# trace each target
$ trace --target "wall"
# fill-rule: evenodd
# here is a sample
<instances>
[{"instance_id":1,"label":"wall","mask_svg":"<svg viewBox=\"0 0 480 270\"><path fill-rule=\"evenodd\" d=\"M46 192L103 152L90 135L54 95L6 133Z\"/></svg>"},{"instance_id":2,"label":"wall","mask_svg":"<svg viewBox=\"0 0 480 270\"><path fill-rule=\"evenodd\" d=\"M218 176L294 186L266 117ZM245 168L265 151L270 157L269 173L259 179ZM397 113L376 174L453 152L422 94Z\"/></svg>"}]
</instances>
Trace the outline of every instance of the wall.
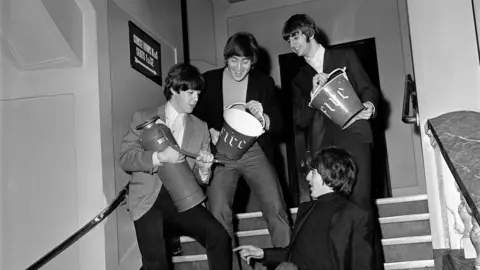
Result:
<instances>
[{"instance_id":1,"label":"wall","mask_svg":"<svg viewBox=\"0 0 480 270\"><path fill-rule=\"evenodd\" d=\"M448 112L460 110L467 110L480 111L480 65L471 0L456 1L440 0L412 1L408 0L408 7L412 46L420 115L420 121L427 188L429 195L429 203L434 235L433 243L435 248L445 248L443 237L445 228L441 227L443 223L440 214L442 210L437 208L442 205L437 194L439 189L437 171L435 164L435 155L428 136L426 136L425 123L429 119Z\"/></svg>"},{"instance_id":2,"label":"wall","mask_svg":"<svg viewBox=\"0 0 480 270\"><path fill-rule=\"evenodd\" d=\"M112 129L114 156L116 163L121 148L121 142L128 129L133 112L140 109L159 105L164 103L163 88L130 67L128 35L128 21L132 21L161 44L162 74L163 81L172 64L183 61L183 47L181 13L180 1L176 0L154 1L120 1L107 0L108 13L110 68L111 100L112 104ZM134 231L133 223L130 219L128 212L121 208L116 212L118 232L118 269L140 269L140 259ZM117 193L129 181L130 177L115 163L115 183Z\"/></svg>"},{"instance_id":3,"label":"wall","mask_svg":"<svg viewBox=\"0 0 480 270\"><path fill-rule=\"evenodd\" d=\"M97 36L97 14L88 0L80 0L69 3L76 5L74 17L81 13L81 26L77 20L68 20L68 16L55 19L48 14L48 8L40 2L5 1L0 16L2 20L2 49L0 53L2 81L0 92L0 175L1 209L0 213L1 269L24 269L90 220L106 206L106 199L103 191L101 154ZM49 263L44 269L105 269L105 236L102 224ZM75 52L82 57L75 58L69 43L60 33L56 23L72 28L70 42L81 40L82 50ZM41 31L26 29L20 33L15 31L23 27L20 23L35 23L43 27ZM21 47L14 46L17 41L25 41Z\"/></svg>"},{"instance_id":4,"label":"wall","mask_svg":"<svg viewBox=\"0 0 480 270\"><path fill-rule=\"evenodd\" d=\"M268 52L271 62L271 75L275 80L276 84L280 86L280 77L278 55L291 52L281 35L283 23L292 15L298 13L307 13L313 18L329 38L331 44L335 44L374 37L376 42L378 64L380 76L381 90L390 106L389 125L386 136L391 184L395 195L422 193L421 185L423 174L421 160L421 152L415 149L415 140L420 140L410 127L400 121L401 115L405 75L409 68L408 55L404 55L404 50L408 52L408 35L403 36L405 28L402 24L407 14L401 13L405 8L399 7L404 1L360 0L337 0L333 1L299 0L280 0L276 1L262 0L251 0L230 4L225 1L191 0L187 3L193 7L188 9L199 10L201 5L208 12L201 14L192 11L188 13L188 20L197 22L189 25L190 54L194 59L193 63L205 69L223 66L223 47L228 37L238 31L248 31L255 35L260 45ZM202 29L211 27L212 21L208 18L213 12L215 32L204 35Z\"/></svg>"}]
</instances>

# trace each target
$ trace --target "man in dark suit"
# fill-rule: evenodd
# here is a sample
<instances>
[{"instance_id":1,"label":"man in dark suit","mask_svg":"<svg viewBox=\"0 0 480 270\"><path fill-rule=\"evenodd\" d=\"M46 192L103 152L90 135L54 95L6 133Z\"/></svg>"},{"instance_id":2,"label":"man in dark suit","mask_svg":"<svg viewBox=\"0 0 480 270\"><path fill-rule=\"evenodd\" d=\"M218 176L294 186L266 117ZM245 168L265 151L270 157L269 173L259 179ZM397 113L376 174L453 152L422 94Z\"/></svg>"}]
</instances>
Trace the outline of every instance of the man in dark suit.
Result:
<instances>
[{"instance_id":1,"label":"man in dark suit","mask_svg":"<svg viewBox=\"0 0 480 270\"><path fill-rule=\"evenodd\" d=\"M315 200L302 203L299 207L290 245L285 248L270 248L262 249L252 246L240 246L233 251L239 251L241 257L249 262L252 258L258 260L268 267L274 267L284 261L290 261L303 270L347 270L354 269L365 270L374 269L371 242L373 227L371 215L347 199L355 183L356 167L353 157L345 150L333 147L323 149L316 153L312 161L312 168L306 179L311 187L311 195Z\"/></svg>"},{"instance_id":2,"label":"man in dark suit","mask_svg":"<svg viewBox=\"0 0 480 270\"><path fill-rule=\"evenodd\" d=\"M210 170L213 160L213 156L210 152L210 135L206 123L191 114L198 100L198 96L204 85L204 80L197 68L187 64L178 64L171 68L165 80L164 94L167 100L166 104L159 107L140 110L134 113L127 133L123 139L119 160L121 168L125 171L132 174L129 190L128 203L129 211L133 219L144 270L161 270L170 269L164 238L164 227L174 228L183 234L191 236L199 241L206 249L210 269L222 270L231 269L232 264L231 241L230 237L226 231L210 212L199 203L190 209L183 212L178 212L170 196L156 172L163 163L178 163L186 160L200 183L207 184L211 174ZM169 147L160 152L148 151L142 149L140 142L141 131L136 130L137 126L155 117L160 117L158 121L168 126L172 131L174 138L181 147L190 152L198 154L198 158L194 159L185 157Z\"/></svg>"},{"instance_id":3,"label":"man in dark suit","mask_svg":"<svg viewBox=\"0 0 480 270\"><path fill-rule=\"evenodd\" d=\"M259 51L257 41L250 33L239 32L229 38L224 50L225 67L204 73L205 83L205 89L193 113L207 123L210 129L213 144L216 144L224 123L223 113L226 106L235 103L246 104L235 108L248 111L264 125L265 132L258 139L239 159L224 166L215 166L212 182L207 190L208 206L213 215L222 223L232 237L234 237L232 220L233 216L232 209L233 200L239 178L243 176L259 203L264 217L267 222L273 245L277 247L282 247L288 245L290 237L290 227L281 189L276 171L272 164L274 147L272 141L271 134L282 130L282 121L275 93L275 86L272 78L254 68L258 59Z\"/></svg>"},{"instance_id":4,"label":"man in dark suit","mask_svg":"<svg viewBox=\"0 0 480 270\"><path fill-rule=\"evenodd\" d=\"M325 48L319 43L319 31L315 23L308 15L298 14L289 18L285 23L283 29L283 37L289 44L293 52L305 59L307 64L300 71L292 81L294 116L296 124L302 127L310 126L312 131L310 135L311 139L310 151L313 153L325 146L336 146L345 149L354 155L358 164L358 171L357 182L350 199L369 212L372 208L371 187L371 149L373 141L372 129L368 120L375 115L375 111L379 98L379 92L369 79L354 51L346 48L333 49ZM328 81L328 74L337 68L345 68L350 81L365 109L356 116L356 121L349 127L343 130L321 112L309 106L311 95L317 87L323 86Z\"/></svg>"}]
</instances>

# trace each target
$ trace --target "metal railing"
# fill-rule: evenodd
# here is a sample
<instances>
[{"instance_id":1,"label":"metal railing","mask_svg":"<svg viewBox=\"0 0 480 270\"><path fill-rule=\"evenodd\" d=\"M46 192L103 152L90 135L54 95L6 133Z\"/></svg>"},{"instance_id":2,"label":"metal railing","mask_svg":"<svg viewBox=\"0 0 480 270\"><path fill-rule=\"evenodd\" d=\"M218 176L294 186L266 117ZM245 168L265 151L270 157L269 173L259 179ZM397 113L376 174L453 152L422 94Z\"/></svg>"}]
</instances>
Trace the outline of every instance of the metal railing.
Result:
<instances>
[{"instance_id":1,"label":"metal railing","mask_svg":"<svg viewBox=\"0 0 480 270\"><path fill-rule=\"evenodd\" d=\"M99 224L113 212L119 207L126 198L128 194L128 190L129 182L119 193L112 203L103 210L89 222L49 252L43 256L25 270L34 270L39 269L62 252L69 247Z\"/></svg>"},{"instance_id":2,"label":"metal railing","mask_svg":"<svg viewBox=\"0 0 480 270\"><path fill-rule=\"evenodd\" d=\"M402 121L407 124L415 124L419 127L418 106L417 97L417 93L415 87L412 77L409 73L405 78L405 84L403 104L402 113ZM410 108L411 103L413 111L411 115Z\"/></svg>"}]
</instances>

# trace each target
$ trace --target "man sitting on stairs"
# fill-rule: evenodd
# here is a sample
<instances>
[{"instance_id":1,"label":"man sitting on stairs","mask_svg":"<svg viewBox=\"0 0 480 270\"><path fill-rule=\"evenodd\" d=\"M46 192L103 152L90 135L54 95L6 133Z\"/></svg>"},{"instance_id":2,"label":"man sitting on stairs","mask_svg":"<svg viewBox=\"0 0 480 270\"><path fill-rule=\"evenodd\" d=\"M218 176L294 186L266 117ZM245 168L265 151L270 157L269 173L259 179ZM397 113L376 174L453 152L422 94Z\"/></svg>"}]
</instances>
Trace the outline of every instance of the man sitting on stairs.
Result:
<instances>
[{"instance_id":1,"label":"man sitting on stairs","mask_svg":"<svg viewBox=\"0 0 480 270\"><path fill-rule=\"evenodd\" d=\"M285 261L290 261L303 270L359 269L363 270L374 269L372 250L372 238L374 225L370 214L347 199L351 192L356 179L356 166L352 155L342 149L334 147L328 147L317 152L312 161L312 167L306 179L310 183L313 201L302 203L299 208L293 232L289 246L285 248L269 248L263 249L249 245L240 246L233 251L239 251L241 257L249 263L252 258L258 260L267 267L274 267Z\"/></svg>"}]
</instances>

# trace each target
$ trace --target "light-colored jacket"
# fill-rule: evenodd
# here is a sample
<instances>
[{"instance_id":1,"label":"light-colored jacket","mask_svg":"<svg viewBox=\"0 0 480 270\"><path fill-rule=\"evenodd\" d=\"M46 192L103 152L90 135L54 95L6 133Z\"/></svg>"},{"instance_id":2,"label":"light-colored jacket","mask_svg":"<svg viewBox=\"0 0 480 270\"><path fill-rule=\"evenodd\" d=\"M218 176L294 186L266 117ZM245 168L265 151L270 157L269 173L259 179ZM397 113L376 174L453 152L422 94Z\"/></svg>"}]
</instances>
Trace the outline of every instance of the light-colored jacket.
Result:
<instances>
[{"instance_id":1,"label":"light-colored jacket","mask_svg":"<svg viewBox=\"0 0 480 270\"><path fill-rule=\"evenodd\" d=\"M156 200L162 186L162 181L155 172L155 168L152 161L153 151L144 151L140 144L140 137L141 131L136 130L136 126L158 115L161 120L165 122L165 104L163 106L136 111L133 115L128 132L123 139L119 160L121 168L127 173L131 173L132 177L129 188L128 207L132 220L137 220L150 209ZM210 136L206 122L202 121L194 115L188 114L186 118L184 135L181 147L187 151L193 153L198 153L201 149L210 152ZM199 183L202 183L196 164L194 159L187 157L187 161L194 172Z\"/></svg>"}]
</instances>

